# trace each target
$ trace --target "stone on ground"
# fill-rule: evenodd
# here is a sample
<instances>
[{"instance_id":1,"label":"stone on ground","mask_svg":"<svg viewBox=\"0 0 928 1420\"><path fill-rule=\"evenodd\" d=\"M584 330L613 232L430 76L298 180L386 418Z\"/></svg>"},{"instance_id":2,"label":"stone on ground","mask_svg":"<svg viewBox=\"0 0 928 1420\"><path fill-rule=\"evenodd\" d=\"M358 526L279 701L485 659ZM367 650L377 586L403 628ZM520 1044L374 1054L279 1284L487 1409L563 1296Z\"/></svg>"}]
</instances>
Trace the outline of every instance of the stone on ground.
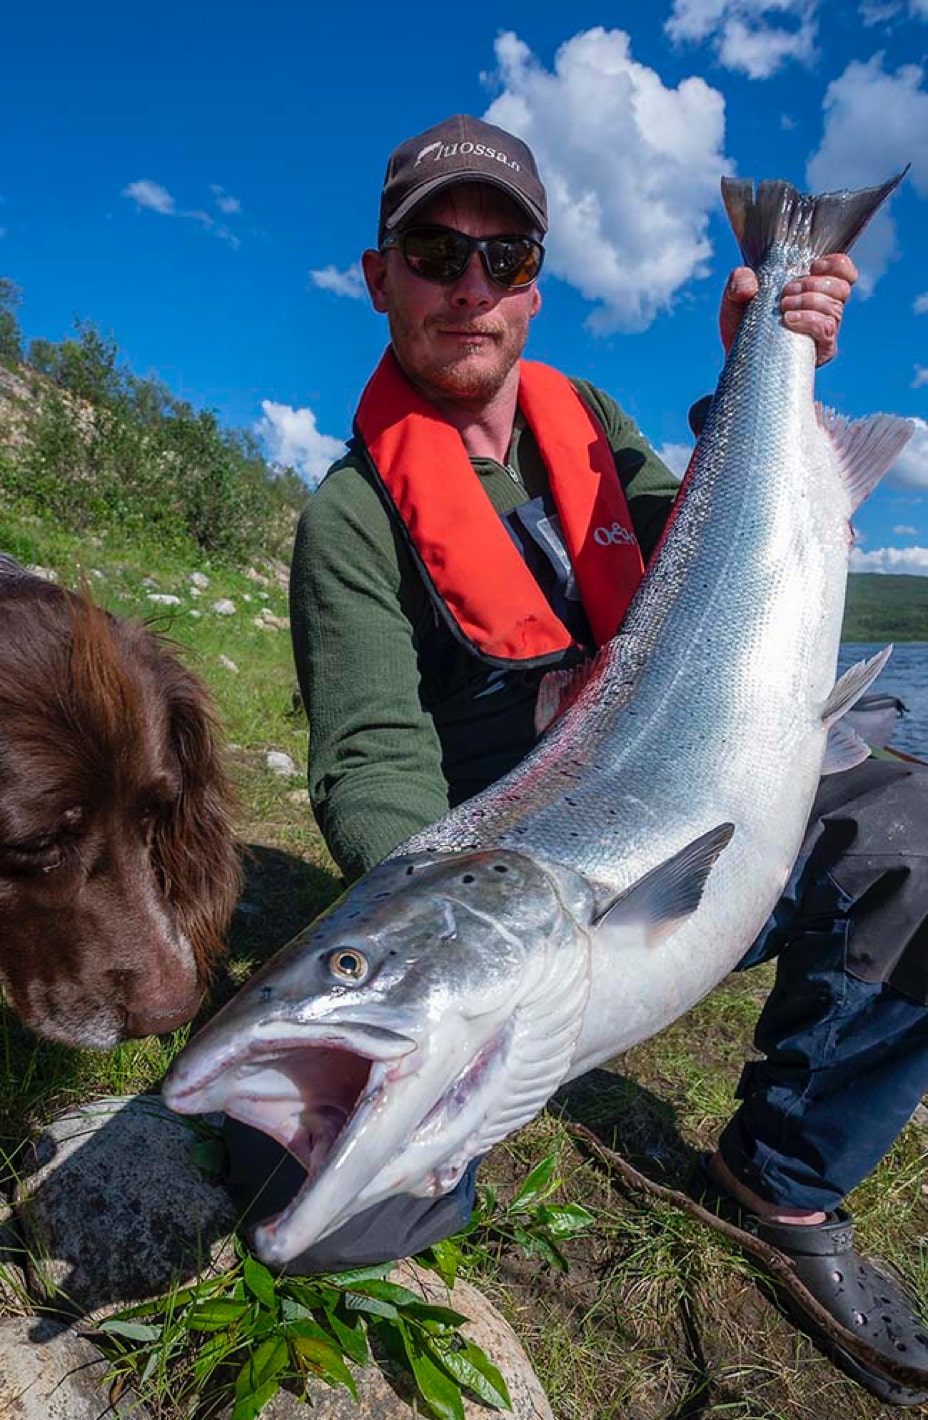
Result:
<instances>
[{"instance_id":1,"label":"stone on ground","mask_svg":"<svg viewBox=\"0 0 928 1420\"><path fill-rule=\"evenodd\" d=\"M235 1260L228 1239L237 1217L225 1188L201 1169L192 1154L203 1136L191 1122L170 1112L155 1095L105 1099L65 1112L49 1124L35 1144L14 1198L21 1234L29 1252L27 1274L32 1295L52 1301L61 1292L86 1315L99 1316L168 1290L172 1282L183 1283Z\"/></svg>"},{"instance_id":2,"label":"stone on ground","mask_svg":"<svg viewBox=\"0 0 928 1420\"><path fill-rule=\"evenodd\" d=\"M0 1319L0 1415L18 1420L98 1420L105 1415L108 1420L148 1420L148 1413L130 1391L111 1404L104 1385L107 1363L93 1344L62 1324L34 1317Z\"/></svg>"}]
</instances>

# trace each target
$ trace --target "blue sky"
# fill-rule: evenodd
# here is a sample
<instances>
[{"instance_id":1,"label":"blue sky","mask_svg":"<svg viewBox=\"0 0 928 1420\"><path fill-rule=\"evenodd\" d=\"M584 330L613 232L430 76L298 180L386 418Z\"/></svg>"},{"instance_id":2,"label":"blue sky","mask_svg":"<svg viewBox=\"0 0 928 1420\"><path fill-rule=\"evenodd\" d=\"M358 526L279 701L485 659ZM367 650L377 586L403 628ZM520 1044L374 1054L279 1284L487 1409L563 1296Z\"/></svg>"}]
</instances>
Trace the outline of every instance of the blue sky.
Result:
<instances>
[{"instance_id":1,"label":"blue sky","mask_svg":"<svg viewBox=\"0 0 928 1420\"><path fill-rule=\"evenodd\" d=\"M389 149L453 111L484 114L529 139L553 200L549 256L528 353L611 391L657 447L679 461L689 403L714 386L722 358L715 328L720 291L738 255L717 194L722 173L790 179L806 189L870 185L911 163L909 179L857 248L866 291L854 295L837 361L819 377L819 396L852 416L885 410L917 418L916 436L893 475L858 514L858 569L928 571L928 0L657 0L649 6L596 0L487 7L283 6L270 2L258 10L230 4L177 8L46 4L33 14L4 16L3 37L5 140L0 164L0 271L23 288L22 324L27 337L61 339L77 315L112 333L134 370L161 376L176 393L215 410L230 425L260 428L271 455L297 462L311 481L347 435L358 395L386 340L385 325L359 294L356 261L375 236L379 190Z\"/></svg>"}]
</instances>

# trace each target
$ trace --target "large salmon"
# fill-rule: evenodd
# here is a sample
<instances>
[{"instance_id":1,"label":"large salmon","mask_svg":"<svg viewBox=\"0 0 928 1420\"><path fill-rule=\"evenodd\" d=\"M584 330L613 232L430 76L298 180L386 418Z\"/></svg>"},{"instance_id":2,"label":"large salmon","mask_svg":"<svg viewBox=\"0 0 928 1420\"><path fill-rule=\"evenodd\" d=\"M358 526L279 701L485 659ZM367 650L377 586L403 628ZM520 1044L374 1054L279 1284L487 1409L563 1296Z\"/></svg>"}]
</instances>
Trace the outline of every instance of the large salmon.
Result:
<instances>
[{"instance_id":1,"label":"large salmon","mask_svg":"<svg viewBox=\"0 0 928 1420\"><path fill-rule=\"evenodd\" d=\"M401 1193L436 1194L453 1187L469 1161L536 1114L560 1084L657 1031L694 1004L733 967L763 925L781 893L796 857L820 774L860 762L867 747L840 719L874 678L885 655L834 680L847 575L851 513L894 459L910 433L907 422L884 415L854 424L815 409L813 342L786 329L778 314L781 287L820 254L847 249L898 179L878 189L809 198L783 182L724 181L724 197L741 247L761 283L732 346L670 525L618 636L602 650L533 752L504 779L408 841L271 961L181 1054L164 1085L167 1102L182 1113L220 1109L275 1136L304 1164L310 1176L294 1202L255 1232L259 1255L282 1264L377 1201Z\"/></svg>"}]
</instances>

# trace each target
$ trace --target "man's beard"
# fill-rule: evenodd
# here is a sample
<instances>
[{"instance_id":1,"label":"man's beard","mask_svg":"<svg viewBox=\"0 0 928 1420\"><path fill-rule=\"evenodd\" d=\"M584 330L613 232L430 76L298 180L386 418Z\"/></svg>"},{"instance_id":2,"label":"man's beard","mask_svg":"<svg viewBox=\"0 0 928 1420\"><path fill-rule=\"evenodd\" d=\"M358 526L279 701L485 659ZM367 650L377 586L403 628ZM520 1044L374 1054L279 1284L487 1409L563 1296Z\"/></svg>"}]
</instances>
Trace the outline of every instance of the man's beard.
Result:
<instances>
[{"instance_id":1,"label":"man's beard","mask_svg":"<svg viewBox=\"0 0 928 1420\"><path fill-rule=\"evenodd\" d=\"M482 405L494 399L503 387L519 357L525 341L514 338L514 333L505 327L474 327L474 335L489 336L494 339L493 359L470 360L464 350L455 358L442 359L434 354L428 365L405 371L422 392L439 400L452 400L456 403ZM435 323L438 329L446 328L448 323L444 320Z\"/></svg>"}]
</instances>

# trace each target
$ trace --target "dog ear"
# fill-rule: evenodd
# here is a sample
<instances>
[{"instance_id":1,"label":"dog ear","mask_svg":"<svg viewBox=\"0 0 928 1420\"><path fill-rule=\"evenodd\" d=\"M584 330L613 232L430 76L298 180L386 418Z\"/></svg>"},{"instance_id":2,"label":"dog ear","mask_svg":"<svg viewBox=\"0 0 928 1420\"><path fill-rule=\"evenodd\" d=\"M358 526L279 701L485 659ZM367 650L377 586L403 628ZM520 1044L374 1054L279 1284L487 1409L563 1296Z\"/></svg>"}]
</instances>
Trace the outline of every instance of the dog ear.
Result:
<instances>
[{"instance_id":1,"label":"dog ear","mask_svg":"<svg viewBox=\"0 0 928 1420\"><path fill-rule=\"evenodd\" d=\"M171 812L160 821L153 842L154 859L167 897L176 910L180 924L191 943L201 978L205 981L224 948L224 936L241 889L242 876L238 847L232 827L234 797L219 751L217 722L209 693L204 684L167 651L162 648L160 670L167 698L171 741L182 771L182 791Z\"/></svg>"}]
</instances>

